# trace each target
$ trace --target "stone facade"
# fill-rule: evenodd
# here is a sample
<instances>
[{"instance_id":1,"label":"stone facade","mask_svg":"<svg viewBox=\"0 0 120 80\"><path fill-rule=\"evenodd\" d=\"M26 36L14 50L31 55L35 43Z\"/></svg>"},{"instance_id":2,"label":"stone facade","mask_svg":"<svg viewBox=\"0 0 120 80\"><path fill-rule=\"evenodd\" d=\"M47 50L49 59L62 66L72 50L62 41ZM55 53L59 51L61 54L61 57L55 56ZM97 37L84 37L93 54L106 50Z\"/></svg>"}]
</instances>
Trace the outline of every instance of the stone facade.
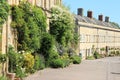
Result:
<instances>
[{"instance_id":1,"label":"stone facade","mask_svg":"<svg viewBox=\"0 0 120 80\"><path fill-rule=\"evenodd\" d=\"M0 46L1 50L0 48L1 53L5 54L7 52L8 48L9 45L13 46L17 51L17 39L16 30L14 29L10 26L11 24L12 19L10 15L8 17L8 20L3 24L2 29L2 35L1 33L2 37L2 38L0 42ZM50 9L54 6L57 5L61 5L62 1L63 0L25 0L29 2L34 6L35 5L36 5L42 8L45 13L47 17L47 23L48 27L47 30L49 30L49 19L51 15L50 13ZM23 1L21 0L7 0L8 4L12 6L17 5L19 5L20 1ZM7 71L7 69L5 70L5 69L4 67L4 71L6 71ZM0 72L1 74L1 69ZM7 64L6 65L7 67Z\"/></svg>"},{"instance_id":2,"label":"stone facade","mask_svg":"<svg viewBox=\"0 0 120 80\"><path fill-rule=\"evenodd\" d=\"M78 15L75 16L77 25L78 25L77 29L79 34L80 34L80 38L79 49L78 48L79 52L77 52L82 54L82 58L85 59L89 56L93 55L92 52L93 54L93 49L98 51L99 53L103 54L107 53L105 54L109 54L110 49L115 48L113 49L117 48L120 48L120 29L114 25L109 22L109 17L106 17L104 22L103 20L103 15L99 15L98 18L98 20L93 18L92 11L88 11L88 13L87 17L85 16L83 16L83 9L80 10L79 8L78 11L79 9L78 13L79 11Z\"/></svg>"},{"instance_id":3,"label":"stone facade","mask_svg":"<svg viewBox=\"0 0 120 80\"><path fill-rule=\"evenodd\" d=\"M2 39L0 47L1 45L1 51L2 53L6 53L8 45L11 45L16 48L14 49L17 49L17 35L14 33L17 31L10 27L10 26L12 19L10 15L8 18L8 21L5 22L2 29ZM36 5L42 8L45 13L47 17L47 21L46 21L48 26L47 29L48 31L49 29L49 19L51 15L50 13L50 9L54 6L57 5L61 5L62 1L63 0L25 0L31 3L32 5ZM8 0L9 5L14 6L15 5L19 5L20 1L23 1L21 0Z\"/></svg>"}]
</instances>

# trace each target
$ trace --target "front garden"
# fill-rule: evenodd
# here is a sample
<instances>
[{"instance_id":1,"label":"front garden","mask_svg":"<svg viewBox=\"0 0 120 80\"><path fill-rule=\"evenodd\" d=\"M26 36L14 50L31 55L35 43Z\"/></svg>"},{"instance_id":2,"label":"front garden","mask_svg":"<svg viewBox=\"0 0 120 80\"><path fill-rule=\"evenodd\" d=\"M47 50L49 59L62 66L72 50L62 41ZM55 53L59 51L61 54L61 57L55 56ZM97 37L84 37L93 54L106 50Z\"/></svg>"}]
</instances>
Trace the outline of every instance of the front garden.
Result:
<instances>
[{"instance_id":1,"label":"front garden","mask_svg":"<svg viewBox=\"0 0 120 80\"><path fill-rule=\"evenodd\" d=\"M78 34L74 32L75 25L74 24L74 18L72 14L70 13L69 9L64 6L57 6L51 9L51 16L52 14L50 21L50 29L51 30L47 31L47 27L46 20L47 20L46 16L44 12L41 8L36 6L32 6L30 3L22 1L18 6L11 6L10 9L10 13L12 17L12 20L11 27L17 31L17 38L18 36L17 42L18 44L17 49L18 47L17 51L10 45L9 45L7 53L3 55L2 53L0 57L0 62L4 64L3 65L6 63L8 63L8 69L9 73L7 73L7 75L10 79L11 75L17 79L21 79L24 77L37 71L48 67L55 68L63 68L68 66L71 64L79 64L81 61L81 57L77 55L76 54L76 49L78 45L79 37L79 35ZM6 77L5 76L1 76L0 79L5 80L6 80ZM1 19L1 15L0 17Z\"/></svg>"}]
</instances>

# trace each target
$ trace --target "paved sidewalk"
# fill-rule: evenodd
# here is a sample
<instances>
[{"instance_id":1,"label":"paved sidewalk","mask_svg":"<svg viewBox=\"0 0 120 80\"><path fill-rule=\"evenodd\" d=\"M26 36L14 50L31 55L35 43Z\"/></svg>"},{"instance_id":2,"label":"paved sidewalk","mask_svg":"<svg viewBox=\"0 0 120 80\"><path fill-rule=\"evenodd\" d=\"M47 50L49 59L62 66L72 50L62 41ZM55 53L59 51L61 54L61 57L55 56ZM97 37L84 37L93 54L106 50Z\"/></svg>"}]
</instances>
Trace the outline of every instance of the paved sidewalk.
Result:
<instances>
[{"instance_id":1,"label":"paved sidewalk","mask_svg":"<svg viewBox=\"0 0 120 80\"><path fill-rule=\"evenodd\" d=\"M117 68L120 68L120 66L116 65L118 66L112 66L112 64L109 64L114 61L115 62L120 61L120 58L118 57L111 57L113 58L108 58L93 60L86 60L81 63L82 64L76 65L69 65L71 66L66 68L60 69L50 69L50 68L39 71L32 75L31 75L24 79L25 80L120 80L120 75L118 74L117 73L117 77L116 74L111 74L112 68L109 66L111 66L117 70ZM116 77L114 77L115 75ZM111 76L113 77L110 77Z\"/></svg>"}]
</instances>

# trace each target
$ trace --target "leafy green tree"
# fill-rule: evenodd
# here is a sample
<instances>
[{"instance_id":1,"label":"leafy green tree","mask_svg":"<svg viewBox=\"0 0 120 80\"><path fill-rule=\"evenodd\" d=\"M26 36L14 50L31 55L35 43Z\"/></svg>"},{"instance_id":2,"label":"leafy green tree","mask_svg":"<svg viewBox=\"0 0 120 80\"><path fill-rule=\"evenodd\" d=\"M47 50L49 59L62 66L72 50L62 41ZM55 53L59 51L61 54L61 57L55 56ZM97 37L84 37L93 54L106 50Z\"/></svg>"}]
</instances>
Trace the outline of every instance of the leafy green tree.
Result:
<instances>
[{"instance_id":1,"label":"leafy green tree","mask_svg":"<svg viewBox=\"0 0 120 80\"><path fill-rule=\"evenodd\" d=\"M55 38L58 43L64 46L68 46L74 38L73 39L74 31L74 27L75 27L74 23L74 19L73 15L69 12L69 10L63 7L62 8L58 7L55 7L51 9L52 15L50 23L50 34L52 34Z\"/></svg>"}]
</instances>

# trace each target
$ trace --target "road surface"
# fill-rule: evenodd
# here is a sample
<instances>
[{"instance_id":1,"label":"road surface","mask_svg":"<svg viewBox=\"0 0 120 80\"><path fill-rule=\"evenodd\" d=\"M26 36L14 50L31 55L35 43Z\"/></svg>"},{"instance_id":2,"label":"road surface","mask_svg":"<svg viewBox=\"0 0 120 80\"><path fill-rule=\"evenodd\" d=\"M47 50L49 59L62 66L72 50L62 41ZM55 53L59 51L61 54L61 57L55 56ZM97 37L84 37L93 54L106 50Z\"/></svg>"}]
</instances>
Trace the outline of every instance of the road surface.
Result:
<instances>
[{"instance_id":1,"label":"road surface","mask_svg":"<svg viewBox=\"0 0 120 80\"><path fill-rule=\"evenodd\" d=\"M78 65L70 65L70 66L66 68L54 69L49 68L36 72L36 73L29 76L24 79L25 80L120 80L120 57L109 57L107 58L100 59L94 60L86 60L82 61L82 63Z\"/></svg>"}]
</instances>

